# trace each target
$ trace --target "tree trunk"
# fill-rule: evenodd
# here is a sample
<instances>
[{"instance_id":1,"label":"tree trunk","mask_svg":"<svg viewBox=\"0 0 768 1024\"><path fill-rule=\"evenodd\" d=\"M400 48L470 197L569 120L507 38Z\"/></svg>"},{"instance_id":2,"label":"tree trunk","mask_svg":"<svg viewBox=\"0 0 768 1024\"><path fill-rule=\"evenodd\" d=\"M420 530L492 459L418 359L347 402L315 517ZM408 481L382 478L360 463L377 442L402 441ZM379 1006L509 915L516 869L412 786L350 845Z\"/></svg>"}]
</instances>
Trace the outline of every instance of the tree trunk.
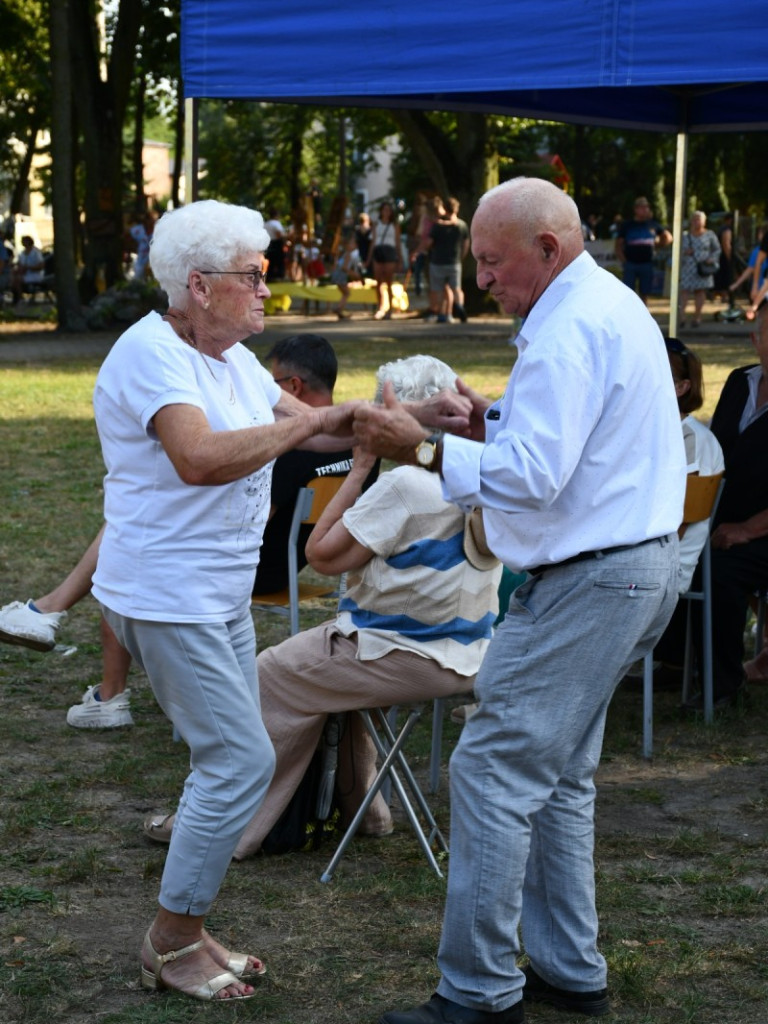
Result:
<instances>
[{"instance_id":1,"label":"tree trunk","mask_svg":"<svg viewBox=\"0 0 768 1024\"><path fill-rule=\"evenodd\" d=\"M133 169L135 196L134 212L140 216L146 213L146 198L144 190L144 171L143 156L144 136L143 131L145 111L146 81L146 75L142 72L137 82L134 119L133 162Z\"/></svg>"},{"instance_id":2,"label":"tree trunk","mask_svg":"<svg viewBox=\"0 0 768 1024\"><path fill-rule=\"evenodd\" d=\"M141 0L121 0L106 80L101 77L101 55L96 45L91 4L86 0L72 0L70 7L70 25L73 66L78 82L78 110L83 132L83 162L85 170L85 214L86 224L85 265L80 281L82 297L87 299L95 294L101 281L109 285L122 278L122 258L123 228L121 202L122 194L122 131L141 19Z\"/></svg>"},{"instance_id":3,"label":"tree trunk","mask_svg":"<svg viewBox=\"0 0 768 1024\"><path fill-rule=\"evenodd\" d=\"M49 22L52 86L51 150L52 162L52 197L54 228L54 250L57 310L59 329L65 331L83 331L86 326L79 299L75 253L76 249L74 229L76 214L72 184L74 172L73 138L70 130L72 106L72 87L69 40L69 0L50 0Z\"/></svg>"},{"instance_id":4,"label":"tree trunk","mask_svg":"<svg viewBox=\"0 0 768 1024\"><path fill-rule=\"evenodd\" d=\"M30 123L24 157L11 193L10 206L10 214L28 213L28 196L29 178L35 150L37 135L42 123L42 114L34 112Z\"/></svg>"}]
</instances>

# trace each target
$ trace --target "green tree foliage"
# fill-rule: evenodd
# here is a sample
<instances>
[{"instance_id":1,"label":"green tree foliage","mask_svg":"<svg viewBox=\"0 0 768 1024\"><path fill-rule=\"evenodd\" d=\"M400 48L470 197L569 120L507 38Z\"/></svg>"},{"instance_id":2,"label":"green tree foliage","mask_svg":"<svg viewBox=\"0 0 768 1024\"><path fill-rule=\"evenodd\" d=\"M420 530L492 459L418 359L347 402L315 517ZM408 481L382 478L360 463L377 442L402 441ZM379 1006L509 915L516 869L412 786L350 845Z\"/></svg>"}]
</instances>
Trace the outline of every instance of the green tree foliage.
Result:
<instances>
[{"instance_id":1,"label":"green tree foliage","mask_svg":"<svg viewBox=\"0 0 768 1024\"><path fill-rule=\"evenodd\" d=\"M337 196L346 183L340 180L340 158L344 151L348 183L374 162L373 148L397 129L386 112L380 111L238 101L204 101L200 110L200 153L203 166L200 195L264 209L275 207L285 216L289 216L313 180L325 197Z\"/></svg>"},{"instance_id":2,"label":"green tree foliage","mask_svg":"<svg viewBox=\"0 0 768 1024\"><path fill-rule=\"evenodd\" d=\"M10 193L10 213L20 212L25 194L38 130L49 126L50 92L50 70L46 16L47 4L42 0L5 0L0 6L0 39L3 45L0 60L0 190Z\"/></svg>"}]
</instances>

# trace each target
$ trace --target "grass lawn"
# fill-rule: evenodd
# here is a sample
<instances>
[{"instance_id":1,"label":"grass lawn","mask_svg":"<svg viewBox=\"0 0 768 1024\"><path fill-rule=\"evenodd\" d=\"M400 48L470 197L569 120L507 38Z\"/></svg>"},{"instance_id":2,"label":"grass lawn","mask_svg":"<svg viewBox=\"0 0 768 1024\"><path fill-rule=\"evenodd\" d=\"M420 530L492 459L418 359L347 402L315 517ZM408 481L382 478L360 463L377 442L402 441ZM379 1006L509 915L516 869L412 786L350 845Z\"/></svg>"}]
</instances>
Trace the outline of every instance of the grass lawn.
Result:
<instances>
[{"instance_id":1,"label":"grass lawn","mask_svg":"<svg viewBox=\"0 0 768 1024\"><path fill-rule=\"evenodd\" d=\"M393 836L377 841L356 839L330 885L318 882L334 845L315 852L255 858L231 867L209 926L227 944L262 954L270 969L256 1000L216 1009L166 994L148 995L138 986L138 948L154 909L165 850L144 840L140 825L145 813L171 807L187 772L187 757L138 670L130 680L135 729L108 733L74 731L65 725L65 709L100 678L99 615L95 602L86 598L59 631L63 649L46 655L0 644L0 1023L5 1024L176 1024L218 1017L269 1024L348 1024L376 1021L382 1010L427 999L438 977L435 959L446 883L432 875L402 817ZM747 706L719 715L713 727L679 716L677 692L657 694L655 760L641 761L641 693L622 683L612 706L599 774L596 861L602 948L609 961L611 991L617 1024L761 1024L768 1021L768 935L766 907L768 832L768 690L755 689ZM75 562L100 526L103 471L90 403L98 361L82 359L0 366L0 603L39 595L50 589ZM380 335L365 340L343 333L331 336L341 364L338 399L372 395L375 369L386 360L429 349L423 339ZM514 351L502 337L470 342L457 332L430 347L480 391L501 395ZM729 369L752 360L744 333L731 339L689 339L705 362L708 416ZM284 620L261 613L256 625L262 647L285 636ZM527 1013L532 1024L572 1024L581 1018L534 1006ZM415 739L415 764L426 773L430 726L425 718ZM449 824L446 782L434 799L438 822ZM332 613L333 604L320 602L302 618L306 626ZM446 720L444 752L451 750L460 728Z\"/></svg>"}]
</instances>

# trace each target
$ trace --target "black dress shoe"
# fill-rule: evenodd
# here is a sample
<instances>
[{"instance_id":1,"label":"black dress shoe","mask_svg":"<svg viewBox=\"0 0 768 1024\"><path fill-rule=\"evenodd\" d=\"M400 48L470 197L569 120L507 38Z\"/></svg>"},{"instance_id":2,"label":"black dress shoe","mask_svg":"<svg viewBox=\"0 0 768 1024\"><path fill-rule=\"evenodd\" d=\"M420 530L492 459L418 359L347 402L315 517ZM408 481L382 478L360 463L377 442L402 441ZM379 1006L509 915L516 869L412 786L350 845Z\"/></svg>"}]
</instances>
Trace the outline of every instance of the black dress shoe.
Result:
<instances>
[{"instance_id":1,"label":"black dress shoe","mask_svg":"<svg viewBox=\"0 0 768 1024\"><path fill-rule=\"evenodd\" d=\"M524 1024L524 1008L521 1000L505 1010L496 1012L479 1010L460 1005L435 993L428 1002L410 1010L400 1011L389 1011L380 1018L379 1024Z\"/></svg>"},{"instance_id":2,"label":"black dress shoe","mask_svg":"<svg viewBox=\"0 0 768 1024\"><path fill-rule=\"evenodd\" d=\"M588 1016L598 1016L610 1013L610 1004L606 988L582 993L558 988L548 983L536 973L530 964L523 969L526 979L523 994L524 1000L546 1003L557 1008Z\"/></svg>"}]
</instances>

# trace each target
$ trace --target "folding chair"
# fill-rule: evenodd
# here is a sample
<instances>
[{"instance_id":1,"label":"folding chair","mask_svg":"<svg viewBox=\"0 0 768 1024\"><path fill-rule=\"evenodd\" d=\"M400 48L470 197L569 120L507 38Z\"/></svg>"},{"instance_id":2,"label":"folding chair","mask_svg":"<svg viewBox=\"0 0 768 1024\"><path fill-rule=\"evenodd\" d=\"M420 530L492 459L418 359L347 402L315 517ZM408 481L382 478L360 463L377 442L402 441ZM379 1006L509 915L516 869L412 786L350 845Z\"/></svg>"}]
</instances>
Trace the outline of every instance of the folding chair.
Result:
<instances>
[{"instance_id":1,"label":"folding chair","mask_svg":"<svg viewBox=\"0 0 768 1024\"><path fill-rule=\"evenodd\" d=\"M300 529L303 524L315 524L344 481L345 476L326 476L314 478L298 491L291 524L287 549L289 587L269 594L257 595L252 598L252 607L272 611L290 618L290 635L298 634L300 627L299 613L301 602L317 598L337 596L339 592L339 585L330 581L325 585L309 584L299 580L298 559L298 549Z\"/></svg>"},{"instance_id":2,"label":"folding chair","mask_svg":"<svg viewBox=\"0 0 768 1024\"><path fill-rule=\"evenodd\" d=\"M711 576L711 550L709 536L700 554L701 578L701 590L689 590L680 595L680 600L687 600L686 633L683 678L683 700L689 698L693 672L692 602L701 602L703 607L702 617L703 655L700 675L704 700L704 718L707 725L713 721L713 674ZM687 479L683 519L683 523L687 525L713 519L723 486L723 472L709 476L689 475ZM653 652L649 652L644 658L643 669L643 756L648 759L652 758L653 742Z\"/></svg>"},{"instance_id":3,"label":"folding chair","mask_svg":"<svg viewBox=\"0 0 768 1024\"><path fill-rule=\"evenodd\" d=\"M407 740L425 710L426 703L409 705L405 721L397 733L391 719L391 712L385 709L361 710L354 712L360 715L381 759L381 766L364 800L348 827L326 869L320 877L321 882L329 882L376 794L389 782L394 788L428 862L437 876L442 879L443 875L431 845L436 844L443 853L448 853L448 845L416 780L405 756L404 749ZM420 822L417 810L426 824Z\"/></svg>"}]
</instances>

